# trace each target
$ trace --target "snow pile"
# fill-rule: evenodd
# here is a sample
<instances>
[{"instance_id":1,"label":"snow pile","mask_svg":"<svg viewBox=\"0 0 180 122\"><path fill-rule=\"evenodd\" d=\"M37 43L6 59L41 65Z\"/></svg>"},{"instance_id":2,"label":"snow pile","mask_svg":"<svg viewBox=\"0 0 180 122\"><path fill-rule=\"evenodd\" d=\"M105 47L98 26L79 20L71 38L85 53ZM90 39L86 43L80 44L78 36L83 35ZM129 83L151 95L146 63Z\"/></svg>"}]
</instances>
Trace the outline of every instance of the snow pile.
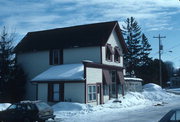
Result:
<instances>
[{"instance_id":1,"label":"snow pile","mask_svg":"<svg viewBox=\"0 0 180 122\"><path fill-rule=\"evenodd\" d=\"M100 105L96 106L92 106L87 104L83 104L70 102L61 102L54 105L53 108L55 112L56 117L59 118L64 119L69 118L73 116L78 118L80 115L93 113L100 112L100 113L109 112L119 111L120 112L128 110L134 110L138 108L144 108L148 106L153 106L164 105L165 103L169 103L172 99L173 98L177 97L177 95L172 94L165 91L159 86L155 84L149 83L151 84L147 84L142 88L144 88L143 92L128 92L124 97L120 97L118 100L114 99L110 100L105 104Z\"/></svg>"},{"instance_id":2,"label":"snow pile","mask_svg":"<svg viewBox=\"0 0 180 122\"><path fill-rule=\"evenodd\" d=\"M145 85L143 86L144 92L143 90L142 94L145 98L145 99L149 100L153 102L157 101L166 102L170 100L171 100L172 97L176 95L168 93L164 90L158 85L151 83Z\"/></svg>"},{"instance_id":3,"label":"snow pile","mask_svg":"<svg viewBox=\"0 0 180 122\"><path fill-rule=\"evenodd\" d=\"M172 97L176 96L176 95L168 93L165 91L158 85L151 83L150 83L143 86L143 92L128 92L124 97L120 97L118 100L122 102L120 103L116 103L112 102L116 99L112 100L111 99L108 103L103 105L106 108L113 108L132 109L134 106L134 108L141 107L149 105L153 105L167 103L172 99Z\"/></svg>"},{"instance_id":4,"label":"snow pile","mask_svg":"<svg viewBox=\"0 0 180 122\"><path fill-rule=\"evenodd\" d=\"M70 102L60 102L52 106L53 109L57 118L64 118L73 116L79 114L85 114L90 112L93 111L93 109L92 111L93 106L87 104L83 104Z\"/></svg>"},{"instance_id":5,"label":"snow pile","mask_svg":"<svg viewBox=\"0 0 180 122\"><path fill-rule=\"evenodd\" d=\"M12 104L8 103L0 103L0 111L4 110L10 106Z\"/></svg>"},{"instance_id":6,"label":"snow pile","mask_svg":"<svg viewBox=\"0 0 180 122\"><path fill-rule=\"evenodd\" d=\"M162 88L158 85L153 83L149 83L145 85L144 84L143 89L146 91L152 91L153 92L158 91L162 91Z\"/></svg>"},{"instance_id":7,"label":"snow pile","mask_svg":"<svg viewBox=\"0 0 180 122\"><path fill-rule=\"evenodd\" d=\"M131 92L127 93L124 97L119 98L118 101L121 101L119 102L113 102L117 100L116 99L113 99L107 102L106 104L102 105L103 107L108 108L115 109L119 109L119 108L123 109L128 108L126 109L133 107L137 107L138 104L140 106L145 104L148 103L147 101L141 93L135 92Z\"/></svg>"}]
</instances>

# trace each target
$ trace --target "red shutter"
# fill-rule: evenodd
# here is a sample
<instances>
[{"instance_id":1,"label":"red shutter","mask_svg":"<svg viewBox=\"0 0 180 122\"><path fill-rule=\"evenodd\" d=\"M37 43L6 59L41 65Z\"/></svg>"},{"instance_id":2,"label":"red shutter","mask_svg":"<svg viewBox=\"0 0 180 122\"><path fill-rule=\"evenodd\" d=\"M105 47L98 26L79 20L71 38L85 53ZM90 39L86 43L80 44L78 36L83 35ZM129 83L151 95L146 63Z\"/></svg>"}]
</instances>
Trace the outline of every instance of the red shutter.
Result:
<instances>
[{"instance_id":1,"label":"red shutter","mask_svg":"<svg viewBox=\"0 0 180 122\"><path fill-rule=\"evenodd\" d=\"M108 70L103 70L103 77L105 81L105 84L109 85L112 84L112 80L110 74Z\"/></svg>"},{"instance_id":2,"label":"red shutter","mask_svg":"<svg viewBox=\"0 0 180 122\"><path fill-rule=\"evenodd\" d=\"M124 78L123 71L117 71L117 75L119 80L118 79L119 83L124 84L125 80L124 82Z\"/></svg>"}]
</instances>

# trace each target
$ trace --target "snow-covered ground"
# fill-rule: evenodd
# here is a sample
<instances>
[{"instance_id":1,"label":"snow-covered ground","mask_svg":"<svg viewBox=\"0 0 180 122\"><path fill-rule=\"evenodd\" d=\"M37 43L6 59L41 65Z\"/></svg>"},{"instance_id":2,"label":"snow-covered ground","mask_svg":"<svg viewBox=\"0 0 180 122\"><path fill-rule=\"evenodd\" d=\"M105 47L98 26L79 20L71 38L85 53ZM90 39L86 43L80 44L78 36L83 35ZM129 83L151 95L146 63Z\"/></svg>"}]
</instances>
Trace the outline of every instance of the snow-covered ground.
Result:
<instances>
[{"instance_id":1,"label":"snow-covered ground","mask_svg":"<svg viewBox=\"0 0 180 122\"><path fill-rule=\"evenodd\" d=\"M142 93L134 92L130 92L125 95L124 98L118 98L121 103L119 102L112 102L115 100L111 100L107 103L102 105L94 106L83 104L78 103L62 102L59 103L54 105L53 108L55 112L56 117L56 121L71 122L111 122L109 121L118 122L134 122L138 121L154 122L158 121L161 117L171 109L180 106L180 96L175 94L169 93L162 89L160 86L153 84L149 83L151 84L148 84L143 87L144 89Z\"/></svg>"},{"instance_id":2,"label":"snow-covered ground","mask_svg":"<svg viewBox=\"0 0 180 122\"><path fill-rule=\"evenodd\" d=\"M168 89L165 91L172 93L179 94L180 96L180 88L174 88L172 89Z\"/></svg>"},{"instance_id":3,"label":"snow-covered ground","mask_svg":"<svg viewBox=\"0 0 180 122\"><path fill-rule=\"evenodd\" d=\"M58 122L157 122L161 118L170 110L174 108L180 107L180 95L176 95L172 93L166 92L166 90L164 90L159 86L151 83L144 86L143 87L143 91L142 93L136 92L130 92L126 94L122 99L122 97L117 100L122 102L113 102L116 100L111 100L107 103L102 105L94 106L86 104L75 103L71 102L61 102L56 104L52 106L54 110L56 116L55 121ZM0 111L7 108L10 104L8 103L2 103L4 104L0 104ZM179 91L179 89L175 89L172 91ZM53 122L53 120L49 120L48 122Z\"/></svg>"}]
</instances>

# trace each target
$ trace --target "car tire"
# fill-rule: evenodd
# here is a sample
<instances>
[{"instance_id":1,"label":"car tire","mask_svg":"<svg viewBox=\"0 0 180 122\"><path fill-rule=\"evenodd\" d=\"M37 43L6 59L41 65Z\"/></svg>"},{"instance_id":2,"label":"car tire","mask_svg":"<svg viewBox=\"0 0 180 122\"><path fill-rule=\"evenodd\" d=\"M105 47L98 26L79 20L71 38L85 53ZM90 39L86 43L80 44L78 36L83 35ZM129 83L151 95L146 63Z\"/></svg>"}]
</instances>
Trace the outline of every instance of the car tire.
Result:
<instances>
[{"instance_id":1,"label":"car tire","mask_svg":"<svg viewBox=\"0 0 180 122\"><path fill-rule=\"evenodd\" d=\"M28 118L24 118L24 122L30 122L32 121Z\"/></svg>"}]
</instances>

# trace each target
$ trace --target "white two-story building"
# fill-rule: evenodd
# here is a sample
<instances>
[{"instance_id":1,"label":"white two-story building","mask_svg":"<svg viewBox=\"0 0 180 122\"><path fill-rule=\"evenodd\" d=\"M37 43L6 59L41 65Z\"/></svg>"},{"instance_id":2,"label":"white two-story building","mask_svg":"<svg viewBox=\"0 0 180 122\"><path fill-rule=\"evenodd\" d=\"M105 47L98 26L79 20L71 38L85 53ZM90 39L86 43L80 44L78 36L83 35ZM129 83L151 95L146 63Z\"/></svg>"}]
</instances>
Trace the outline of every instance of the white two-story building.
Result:
<instances>
[{"instance_id":1,"label":"white two-story building","mask_svg":"<svg viewBox=\"0 0 180 122\"><path fill-rule=\"evenodd\" d=\"M113 21L111 22L107 22L91 24L62 28L32 32L27 33L27 34L20 42L15 48L17 63L21 65L26 73L28 80L26 87L26 99L35 100L40 100L51 103L62 101L68 101L92 104L102 104L106 102L112 98L116 98L123 95L124 91L123 86L124 82L123 69L124 71L123 62L123 54L127 52L126 45L122 35L121 30L117 21Z\"/></svg>"}]
</instances>

